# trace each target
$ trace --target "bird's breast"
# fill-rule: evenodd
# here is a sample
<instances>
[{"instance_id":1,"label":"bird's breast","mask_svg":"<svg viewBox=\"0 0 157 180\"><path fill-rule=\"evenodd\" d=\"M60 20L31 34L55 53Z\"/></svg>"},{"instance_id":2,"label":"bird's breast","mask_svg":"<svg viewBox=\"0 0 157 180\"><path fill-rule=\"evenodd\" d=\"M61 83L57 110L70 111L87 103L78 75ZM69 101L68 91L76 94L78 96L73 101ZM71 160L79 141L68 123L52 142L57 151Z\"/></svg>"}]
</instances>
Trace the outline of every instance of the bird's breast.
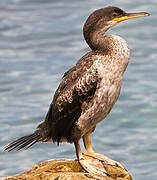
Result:
<instances>
[{"instance_id":1,"label":"bird's breast","mask_svg":"<svg viewBox=\"0 0 157 180\"><path fill-rule=\"evenodd\" d=\"M110 57L107 58L111 61L109 62L116 64L116 62L117 62L119 66L123 66L123 64L127 64L129 63L130 55L130 50L127 43L122 37L115 35L114 35L108 34L110 35L106 35L105 37L107 44L107 50L106 55Z\"/></svg>"},{"instance_id":2,"label":"bird's breast","mask_svg":"<svg viewBox=\"0 0 157 180\"><path fill-rule=\"evenodd\" d=\"M94 62L93 63L92 67L90 69L91 72L97 72L97 74L100 80L97 84L97 88L94 95L92 99L87 106L88 108L87 110L83 112L80 118L77 123L82 132L86 133L88 130L93 128L97 123L101 121L108 115L118 98L120 93L121 85L124 72L128 64L129 60L129 50L125 47L123 48L122 48L121 52L117 52L117 53L113 58L113 52L112 54L108 53L102 54L104 53L98 53ZM127 55L123 55L124 51L126 53L127 51Z\"/></svg>"},{"instance_id":3,"label":"bird's breast","mask_svg":"<svg viewBox=\"0 0 157 180\"><path fill-rule=\"evenodd\" d=\"M91 74L92 73L95 74L96 71L97 73L98 79L101 81L97 82L97 87L95 93L89 103L89 104L86 105L87 109L86 110L82 112L81 117L78 119L77 124L82 133L82 135L86 133L91 129L92 131L93 127L95 127L97 123L101 121L108 115L118 98L119 97L123 75L129 62L130 55L128 46L126 42L121 37L112 35L108 35L108 38L112 38L112 40L110 40L111 44L108 44L109 50L104 52L100 51L96 52L93 59L93 63L89 70Z\"/></svg>"}]
</instances>

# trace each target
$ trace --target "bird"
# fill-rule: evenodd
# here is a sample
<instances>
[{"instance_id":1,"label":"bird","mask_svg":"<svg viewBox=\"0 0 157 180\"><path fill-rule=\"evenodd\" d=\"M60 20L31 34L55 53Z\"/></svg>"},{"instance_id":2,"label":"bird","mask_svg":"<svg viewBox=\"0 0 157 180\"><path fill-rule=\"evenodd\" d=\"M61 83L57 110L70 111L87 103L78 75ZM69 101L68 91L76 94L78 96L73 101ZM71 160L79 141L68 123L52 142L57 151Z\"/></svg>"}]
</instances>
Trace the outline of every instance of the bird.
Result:
<instances>
[{"instance_id":1,"label":"bird","mask_svg":"<svg viewBox=\"0 0 157 180\"><path fill-rule=\"evenodd\" d=\"M145 12L133 13L128 13L117 7L109 6L93 11L87 19L83 27L83 32L84 38L90 49L91 50L78 60L78 62L63 75L61 82L55 93L46 116L43 122L37 126L36 130L32 134L24 136L12 142L3 148L4 150L9 152L15 149L18 150L29 148L38 142L53 142L59 144L63 142L74 143L76 154L78 161L83 157L83 155L80 144L80 140L83 139L84 146L86 151L86 154L94 157L98 157L98 155L93 149L91 141L91 134L95 130L97 123L98 123L105 119L112 109L120 94L121 86L124 73L128 65L130 58L130 50L125 40L119 36L111 34L104 34L107 30L125 20L131 19L139 17L149 16L149 13Z\"/></svg>"}]
</instances>

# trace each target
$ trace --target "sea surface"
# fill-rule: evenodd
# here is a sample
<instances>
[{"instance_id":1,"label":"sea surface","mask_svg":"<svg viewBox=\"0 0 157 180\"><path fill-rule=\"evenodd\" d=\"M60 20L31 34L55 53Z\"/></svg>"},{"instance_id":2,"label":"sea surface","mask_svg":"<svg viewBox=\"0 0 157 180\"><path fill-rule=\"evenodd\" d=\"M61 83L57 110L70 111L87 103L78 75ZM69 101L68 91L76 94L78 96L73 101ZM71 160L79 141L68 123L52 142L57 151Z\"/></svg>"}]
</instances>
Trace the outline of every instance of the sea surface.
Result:
<instances>
[{"instance_id":1,"label":"sea surface","mask_svg":"<svg viewBox=\"0 0 157 180\"><path fill-rule=\"evenodd\" d=\"M116 34L122 36L127 42L131 50L131 60L124 77L123 84L120 97L110 114L105 120L98 125L92 137L93 145L96 152L103 153L109 157L122 163L130 173L135 180L157 180L157 13L156 9L157 5L157 0L129 0L125 1L119 0L80 0L78 1L68 0L0 0L0 149L0 177L4 177L28 170L37 163L50 159L59 158L75 158L74 144L62 144L58 147L56 144L48 143L39 143L30 149L22 151L8 153L2 151L2 147L16 138L33 132L38 124L43 121L53 97L55 91L64 73L77 62L77 60L90 50L84 40L82 33L82 27L89 14L96 9L107 6L117 6L128 12L135 12L144 11L149 12L152 16L127 21L121 23L117 26L111 29L108 33Z\"/></svg>"}]
</instances>

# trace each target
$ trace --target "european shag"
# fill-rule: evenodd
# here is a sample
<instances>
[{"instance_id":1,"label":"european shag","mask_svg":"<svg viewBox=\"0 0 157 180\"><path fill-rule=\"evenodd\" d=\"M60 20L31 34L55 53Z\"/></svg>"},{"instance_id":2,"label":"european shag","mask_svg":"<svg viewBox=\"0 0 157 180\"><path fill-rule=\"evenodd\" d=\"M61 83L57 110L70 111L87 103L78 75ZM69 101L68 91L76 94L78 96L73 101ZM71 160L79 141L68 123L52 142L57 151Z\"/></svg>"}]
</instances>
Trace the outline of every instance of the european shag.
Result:
<instances>
[{"instance_id":1,"label":"european shag","mask_svg":"<svg viewBox=\"0 0 157 180\"><path fill-rule=\"evenodd\" d=\"M55 93L53 100L50 106L44 122L39 125L34 133L20 138L14 141L5 147L4 150L9 151L15 149L19 150L24 148L27 149L38 142L46 142L50 141L59 143L64 142L75 143L76 154L79 161L83 157L80 146L80 139L83 138L84 145L86 150L86 154L95 157L99 155L93 151L91 143L91 133L95 130L96 124L103 120L110 112L118 98L120 93L121 86L123 75L129 62L130 54L128 46L125 40L118 36L110 34L104 35L107 30L122 21L138 17L149 16L149 14L145 12L135 13L127 13L119 8L115 7L105 7L107 8L102 8L95 11L90 15L84 25L83 30L84 37L91 50L91 51L86 54L77 62L75 66L70 69L65 73L59 86Z\"/></svg>"}]
</instances>

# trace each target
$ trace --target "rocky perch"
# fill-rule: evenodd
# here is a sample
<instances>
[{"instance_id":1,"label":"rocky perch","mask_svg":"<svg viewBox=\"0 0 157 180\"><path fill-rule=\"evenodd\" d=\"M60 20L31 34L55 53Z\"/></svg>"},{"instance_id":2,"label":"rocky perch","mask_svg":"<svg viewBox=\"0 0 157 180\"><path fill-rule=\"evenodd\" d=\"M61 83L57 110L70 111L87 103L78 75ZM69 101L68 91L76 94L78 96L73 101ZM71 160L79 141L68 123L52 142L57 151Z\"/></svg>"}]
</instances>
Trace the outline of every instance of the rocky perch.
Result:
<instances>
[{"instance_id":1,"label":"rocky perch","mask_svg":"<svg viewBox=\"0 0 157 180\"><path fill-rule=\"evenodd\" d=\"M12 176L4 178L1 179L6 180L97 180L101 179L106 180L132 180L131 176L129 174L125 168L119 163L117 163L114 165L104 164L104 168L106 171L110 176L101 177L85 172L85 171L76 160L68 160L59 159L55 160L51 160L39 163L39 164L34 166L33 168L28 171Z\"/></svg>"}]
</instances>

